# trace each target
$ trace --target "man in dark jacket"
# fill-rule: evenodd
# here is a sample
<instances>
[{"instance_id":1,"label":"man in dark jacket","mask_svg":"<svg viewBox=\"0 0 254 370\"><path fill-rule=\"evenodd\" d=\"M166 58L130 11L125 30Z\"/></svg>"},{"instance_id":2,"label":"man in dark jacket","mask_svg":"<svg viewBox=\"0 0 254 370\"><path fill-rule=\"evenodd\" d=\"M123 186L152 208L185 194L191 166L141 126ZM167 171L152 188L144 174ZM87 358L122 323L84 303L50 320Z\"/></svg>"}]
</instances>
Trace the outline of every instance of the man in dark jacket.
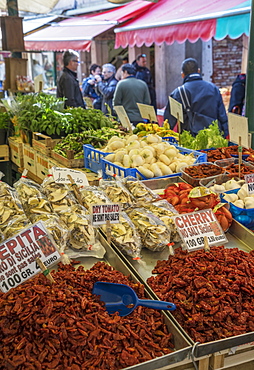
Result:
<instances>
[{"instance_id":1,"label":"man in dark jacket","mask_svg":"<svg viewBox=\"0 0 254 370\"><path fill-rule=\"evenodd\" d=\"M146 56L146 54L141 54L137 55L136 60L132 63L134 66L136 70L136 78L139 79L143 80L147 85L149 90L151 102L151 105L153 105L155 110L156 115L157 114L157 110L156 93L154 88L153 83L152 75L150 71L146 66L147 61Z\"/></svg>"},{"instance_id":2,"label":"man in dark jacket","mask_svg":"<svg viewBox=\"0 0 254 370\"><path fill-rule=\"evenodd\" d=\"M247 74L242 73L237 76L237 77L233 83L231 93L229 106L228 111L237 114L241 115L243 114L243 110L245 98L246 75Z\"/></svg>"},{"instance_id":3,"label":"man in dark jacket","mask_svg":"<svg viewBox=\"0 0 254 370\"><path fill-rule=\"evenodd\" d=\"M101 75L96 75L95 77L97 84L97 88L98 92L102 95L102 105L101 109L104 114L109 114L107 106L108 105L111 111L111 114L114 115L113 112L113 104L112 102L116 86L118 82L115 77L115 75L116 69L114 65L107 63L109 64L103 64L102 69L103 81Z\"/></svg>"},{"instance_id":4,"label":"man in dark jacket","mask_svg":"<svg viewBox=\"0 0 254 370\"><path fill-rule=\"evenodd\" d=\"M189 103L189 107L184 108L184 103L181 95L183 95L182 87L177 88L169 95L174 99L183 104L184 123L181 125L181 129L190 131L195 136L200 130L209 126L214 120L218 120L218 124L220 129L226 138L228 135L228 121L227 116L221 95L219 89L212 83L204 81L201 76L197 61L191 57L182 62L182 72L183 84L187 97ZM171 129L173 129L176 124L177 119L170 114L170 104L168 101L164 114L164 120L168 119Z\"/></svg>"},{"instance_id":5,"label":"man in dark jacket","mask_svg":"<svg viewBox=\"0 0 254 370\"><path fill-rule=\"evenodd\" d=\"M102 98L101 94L98 94L95 90L96 83L95 76L101 74L101 68L100 66L96 64L92 64L90 68L90 75L82 81L82 90L83 96L91 98L93 102L93 107L96 109L101 109L101 104Z\"/></svg>"},{"instance_id":6,"label":"man in dark jacket","mask_svg":"<svg viewBox=\"0 0 254 370\"><path fill-rule=\"evenodd\" d=\"M65 107L81 107L85 108L84 102L77 77L77 70L79 62L79 54L71 49L64 52L63 58L64 68L57 85L57 97L65 97L66 99L65 103Z\"/></svg>"}]
</instances>

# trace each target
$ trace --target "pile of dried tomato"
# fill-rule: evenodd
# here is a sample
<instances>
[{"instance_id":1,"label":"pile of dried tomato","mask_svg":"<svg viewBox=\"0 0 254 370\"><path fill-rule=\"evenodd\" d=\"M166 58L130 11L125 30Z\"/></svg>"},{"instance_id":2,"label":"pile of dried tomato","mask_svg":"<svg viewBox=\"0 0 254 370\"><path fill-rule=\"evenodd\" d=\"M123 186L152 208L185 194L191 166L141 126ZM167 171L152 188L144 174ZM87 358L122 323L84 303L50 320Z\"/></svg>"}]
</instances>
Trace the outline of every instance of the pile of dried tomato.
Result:
<instances>
[{"instance_id":1,"label":"pile of dried tomato","mask_svg":"<svg viewBox=\"0 0 254 370\"><path fill-rule=\"evenodd\" d=\"M99 297L91 293L95 281L106 281L127 284L134 289L140 298L144 298L144 285L132 283L128 278L105 263L99 262L91 269L85 271L82 266L76 269L71 265L60 265L59 270L52 274L56 282L52 286L45 277L41 274L14 289L7 293L0 293L0 368L7 370L89 370L109 369L116 370L140 363L173 351L172 337L163 321L161 312L141 307L136 308L132 314L123 318L116 314L110 315L105 311L104 304L99 301Z\"/></svg>"},{"instance_id":2,"label":"pile of dried tomato","mask_svg":"<svg viewBox=\"0 0 254 370\"><path fill-rule=\"evenodd\" d=\"M178 308L172 313L180 324L195 342L203 343L246 333L254 330L254 255L237 249L238 248L228 249L222 247L212 247L210 253L201 250L189 253L177 248L175 256L170 256L168 260L158 261L153 273L159 275L148 278L148 283L160 299L174 302Z\"/></svg>"}]
</instances>

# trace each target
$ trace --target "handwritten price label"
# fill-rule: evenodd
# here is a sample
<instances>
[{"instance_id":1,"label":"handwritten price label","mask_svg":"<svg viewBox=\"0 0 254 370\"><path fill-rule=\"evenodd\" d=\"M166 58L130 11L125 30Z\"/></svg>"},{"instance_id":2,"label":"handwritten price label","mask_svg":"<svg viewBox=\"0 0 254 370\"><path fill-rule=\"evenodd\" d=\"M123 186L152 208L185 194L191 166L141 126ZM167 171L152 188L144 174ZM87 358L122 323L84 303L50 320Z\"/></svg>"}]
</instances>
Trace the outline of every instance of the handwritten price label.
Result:
<instances>
[{"instance_id":1,"label":"handwritten price label","mask_svg":"<svg viewBox=\"0 0 254 370\"><path fill-rule=\"evenodd\" d=\"M69 184L70 182L68 175L72 177L74 181L77 186L85 186L89 185L86 175L82 172L80 171L67 168L55 167L53 167L52 170L54 181L57 183Z\"/></svg>"}]
</instances>

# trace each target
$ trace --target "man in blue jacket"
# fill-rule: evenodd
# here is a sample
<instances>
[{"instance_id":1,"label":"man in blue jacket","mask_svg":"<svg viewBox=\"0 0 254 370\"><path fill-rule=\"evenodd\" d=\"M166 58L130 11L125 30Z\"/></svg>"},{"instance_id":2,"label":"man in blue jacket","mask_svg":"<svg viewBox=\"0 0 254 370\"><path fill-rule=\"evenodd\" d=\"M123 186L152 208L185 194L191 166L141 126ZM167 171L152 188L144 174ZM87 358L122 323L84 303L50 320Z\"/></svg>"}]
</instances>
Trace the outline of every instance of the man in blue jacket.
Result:
<instances>
[{"instance_id":1,"label":"man in blue jacket","mask_svg":"<svg viewBox=\"0 0 254 370\"><path fill-rule=\"evenodd\" d=\"M228 121L226 112L219 89L212 83L204 81L201 76L197 61L192 58L188 58L182 62L182 70L183 86L175 89L170 96L182 104L183 108L184 122L181 126L181 131L185 130L190 131L193 136L196 136L200 130L209 126L214 120L218 120L219 129L223 132L224 137L228 137ZM171 115L170 110L170 104L168 101L164 114L164 120L168 119L171 129L173 129L177 122L176 118Z\"/></svg>"},{"instance_id":2,"label":"man in blue jacket","mask_svg":"<svg viewBox=\"0 0 254 370\"><path fill-rule=\"evenodd\" d=\"M101 109L101 106L102 96L95 91L96 82L95 77L96 75L100 75L101 73L101 68L100 66L96 64L92 64L90 67L90 75L82 81L82 90L83 96L91 98L93 102L93 107L96 109Z\"/></svg>"}]
</instances>

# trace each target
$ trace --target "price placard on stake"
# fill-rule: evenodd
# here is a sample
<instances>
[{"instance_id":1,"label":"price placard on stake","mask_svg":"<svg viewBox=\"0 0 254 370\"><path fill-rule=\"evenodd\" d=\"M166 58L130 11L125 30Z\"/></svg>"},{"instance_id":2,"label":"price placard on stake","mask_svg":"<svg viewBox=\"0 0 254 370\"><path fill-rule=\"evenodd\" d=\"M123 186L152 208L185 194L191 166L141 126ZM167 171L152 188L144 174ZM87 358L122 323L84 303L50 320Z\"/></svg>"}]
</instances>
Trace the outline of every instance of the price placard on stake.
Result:
<instances>
[{"instance_id":1,"label":"price placard on stake","mask_svg":"<svg viewBox=\"0 0 254 370\"><path fill-rule=\"evenodd\" d=\"M85 102L87 107L90 109L94 109L92 102L92 101L89 97L85 97L83 98Z\"/></svg>"},{"instance_id":2,"label":"price placard on stake","mask_svg":"<svg viewBox=\"0 0 254 370\"><path fill-rule=\"evenodd\" d=\"M68 176L68 175L72 177L77 186L85 186L89 185L86 175L82 172L77 170L69 169L71 168L52 167L52 171L53 177L55 182L58 183L70 184L71 182Z\"/></svg>"},{"instance_id":3,"label":"price placard on stake","mask_svg":"<svg viewBox=\"0 0 254 370\"><path fill-rule=\"evenodd\" d=\"M140 114L143 119L147 119L151 122L158 122L158 121L154 107L150 105L140 104L142 103L137 103L138 109L139 107Z\"/></svg>"},{"instance_id":4,"label":"price placard on stake","mask_svg":"<svg viewBox=\"0 0 254 370\"><path fill-rule=\"evenodd\" d=\"M227 239L219 223L211 209L207 209L191 213L179 215L174 217L175 224L182 239L186 246L189 251L191 251L199 249L204 248L204 237L207 236L207 239L210 246L227 242Z\"/></svg>"},{"instance_id":5,"label":"price placard on stake","mask_svg":"<svg viewBox=\"0 0 254 370\"><path fill-rule=\"evenodd\" d=\"M169 97L170 107L170 111L171 115L175 117L175 118L180 120L180 122L184 123L183 116L183 111L182 104L177 101L171 97Z\"/></svg>"},{"instance_id":6,"label":"price placard on stake","mask_svg":"<svg viewBox=\"0 0 254 370\"><path fill-rule=\"evenodd\" d=\"M130 131L132 132L132 128L131 123L125 110L123 106L114 106L114 109L117 114L118 117L122 125Z\"/></svg>"},{"instance_id":7,"label":"price placard on stake","mask_svg":"<svg viewBox=\"0 0 254 370\"><path fill-rule=\"evenodd\" d=\"M248 174L244 176L245 180L246 181L249 195L254 194L254 174L252 173L253 174Z\"/></svg>"},{"instance_id":8,"label":"price placard on stake","mask_svg":"<svg viewBox=\"0 0 254 370\"><path fill-rule=\"evenodd\" d=\"M36 258L39 258L47 268L53 265L59 261L61 257L53 240L47 231L42 222L38 222L28 228L24 229L18 234L6 240L0 246L0 289L4 292L6 292L22 283L37 274L42 272L39 266L36 262Z\"/></svg>"},{"instance_id":9,"label":"price placard on stake","mask_svg":"<svg viewBox=\"0 0 254 370\"><path fill-rule=\"evenodd\" d=\"M105 224L107 224L107 221L113 224L114 223L119 223L119 213L120 209L119 204L102 204L98 205L92 205L91 207L92 221L92 225L95 226L99 226Z\"/></svg>"},{"instance_id":10,"label":"price placard on stake","mask_svg":"<svg viewBox=\"0 0 254 370\"><path fill-rule=\"evenodd\" d=\"M231 141L238 144L239 140L239 135L241 138L242 147L249 148L248 124L248 118L236 114L230 113L228 113L228 122L230 141Z\"/></svg>"}]
</instances>

